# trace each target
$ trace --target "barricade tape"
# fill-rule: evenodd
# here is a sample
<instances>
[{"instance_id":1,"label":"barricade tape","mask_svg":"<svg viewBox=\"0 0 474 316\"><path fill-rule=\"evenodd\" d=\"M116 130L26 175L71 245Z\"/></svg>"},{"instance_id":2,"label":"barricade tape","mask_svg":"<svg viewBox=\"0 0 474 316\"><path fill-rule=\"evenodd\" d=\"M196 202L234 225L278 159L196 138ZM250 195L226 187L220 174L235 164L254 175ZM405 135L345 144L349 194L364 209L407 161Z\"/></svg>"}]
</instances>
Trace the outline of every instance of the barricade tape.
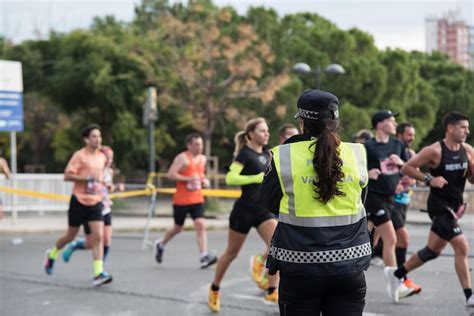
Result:
<instances>
[{"instance_id":1,"label":"barricade tape","mask_svg":"<svg viewBox=\"0 0 474 316\"><path fill-rule=\"evenodd\" d=\"M142 190L137 190L125 192L118 192L109 194L111 199L121 199L139 196L151 196L154 192L164 194L174 194L177 190L174 188L156 188L153 184L153 178L163 175L160 173L150 173L147 178L146 188ZM52 200L63 202L69 202L70 196L68 195L49 193L35 191L4 186L0 186L0 192L4 192L6 193ZM210 197L233 198L238 198L241 194L240 190L209 189L208 189L203 189L202 191L204 195Z\"/></svg>"},{"instance_id":2,"label":"barricade tape","mask_svg":"<svg viewBox=\"0 0 474 316\"><path fill-rule=\"evenodd\" d=\"M58 201L65 202L69 202L70 198L70 196L66 195L49 193L39 192L29 190L13 188L4 186L0 186L0 191L7 193L20 195L33 197L38 198L48 199Z\"/></svg>"}]
</instances>

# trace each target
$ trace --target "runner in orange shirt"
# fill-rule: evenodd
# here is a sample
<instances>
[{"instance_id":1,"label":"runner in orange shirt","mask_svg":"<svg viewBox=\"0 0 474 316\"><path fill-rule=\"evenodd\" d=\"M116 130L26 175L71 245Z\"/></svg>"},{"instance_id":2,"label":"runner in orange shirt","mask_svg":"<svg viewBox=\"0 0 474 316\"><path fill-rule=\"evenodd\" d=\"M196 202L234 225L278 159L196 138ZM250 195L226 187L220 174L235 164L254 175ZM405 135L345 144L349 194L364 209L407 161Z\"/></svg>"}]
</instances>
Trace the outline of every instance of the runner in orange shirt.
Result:
<instances>
[{"instance_id":1,"label":"runner in orange shirt","mask_svg":"<svg viewBox=\"0 0 474 316\"><path fill-rule=\"evenodd\" d=\"M204 197L201 191L202 187L209 187L209 181L205 176L206 157L202 154L203 148L203 139L198 133L192 133L187 136L185 140L187 150L176 156L168 172L168 178L172 180L176 181L176 192L173 198L173 206L174 226L167 231L163 237L155 241L155 258L158 263L162 262L164 247L174 236L182 232L184 223L187 215L189 213L194 222L194 226L196 231L198 247L200 252L200 267L205 268L217 262L217 257L207 251L207 234L205 226L204 213Z\"/></svg>"},{"instance_id":2,"label":"runner in orange shirt","mask_svg":"<svg viewBox=\"0 0 474 316\"><path fill-rule=\"evenodd\" d=\"M82 224L87 222L91 230L91 237L94 273L93 286L99 286L112 281L112 276L103 270L103 235L104 225L102 213L103 205L103 193L102 189L103 185L103 174L106 157L99 150L102 140L100 126L93 124L85 128L82 132L82 137L85 143L85 147L74 153L65 170L65 181L70 181L74 182L73 193L70 202L68 214L68 228L65 234L58 239L54 247L46 251L45 270L47 274L52 275L54 263L58 256L61 249L68 243L74 240Z\"/></svg>"}]
</instances>

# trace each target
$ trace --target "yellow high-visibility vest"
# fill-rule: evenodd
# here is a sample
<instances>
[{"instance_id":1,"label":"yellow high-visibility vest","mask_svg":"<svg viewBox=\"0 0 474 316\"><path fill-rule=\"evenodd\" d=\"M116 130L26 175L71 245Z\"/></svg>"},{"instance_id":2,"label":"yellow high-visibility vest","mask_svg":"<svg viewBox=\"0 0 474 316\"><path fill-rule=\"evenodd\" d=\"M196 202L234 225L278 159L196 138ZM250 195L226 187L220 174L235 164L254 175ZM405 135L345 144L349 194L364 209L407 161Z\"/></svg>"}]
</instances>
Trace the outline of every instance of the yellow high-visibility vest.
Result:
<instances>
[{"instance_id":1,"label":"yellow high-visibility vest","mask_svg":"<svg viewBox=\"0 0 474 316\"><path fill-rule=\"evenodd\" d=\"M360 144L340 142L339 155L343 162L342 167L344 178L339 187L344 194L343 196L335 196L325 204L316 199L316 193L314 189L313 181L317 176L313 168L313 161L315 146L313 141L303 141L282 145L272 149L273 158L283 196L280 202L279 215L279 221L288 224L307 227L326 227L347 225L355 223L366 216L361 197L362 189L368 184L368 177L365 148Z\"/></svg>"}]
</instances>

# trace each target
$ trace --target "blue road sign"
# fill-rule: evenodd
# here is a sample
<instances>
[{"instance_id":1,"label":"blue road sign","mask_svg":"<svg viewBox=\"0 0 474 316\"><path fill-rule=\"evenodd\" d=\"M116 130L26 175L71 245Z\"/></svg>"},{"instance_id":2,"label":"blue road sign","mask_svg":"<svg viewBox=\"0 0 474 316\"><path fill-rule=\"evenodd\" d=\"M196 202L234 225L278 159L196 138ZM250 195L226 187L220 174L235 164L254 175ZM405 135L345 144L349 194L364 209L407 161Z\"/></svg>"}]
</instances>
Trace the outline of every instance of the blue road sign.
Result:
<instances>
[{"instance_id":1,"label":"blue road sign","mask_svg":"<svg viewBox=\"0 0 474 316\"><path fill-rule=\"evenodd\" d=\"M23 94L20 92L0 91L0 131L23 131L24 127L23 122Z\"/></svg>"}]
</instances>

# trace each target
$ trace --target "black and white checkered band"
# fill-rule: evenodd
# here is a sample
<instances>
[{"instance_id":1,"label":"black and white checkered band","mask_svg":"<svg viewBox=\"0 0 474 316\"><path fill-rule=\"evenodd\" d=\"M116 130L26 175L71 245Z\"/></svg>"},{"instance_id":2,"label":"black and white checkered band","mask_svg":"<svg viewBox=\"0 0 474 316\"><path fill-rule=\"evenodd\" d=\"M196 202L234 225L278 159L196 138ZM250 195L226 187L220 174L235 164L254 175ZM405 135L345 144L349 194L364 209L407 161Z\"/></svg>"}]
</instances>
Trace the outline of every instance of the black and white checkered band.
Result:
<instances>
[{"instance_id":1,"label":"black and white checkered band","mask_svg":"<svg viewBox=\"0 0 474 316\"><path fill-rule=\"evenodd\" d=\"M301 117L303 118L315 120L319 120L319 116L320 112L317 112L303 109L299 108L297 113L295 116L295 118ZM339 116L339 111L337 110L328 110L330 109L326 110L329 111L333 112L334 116L334 119L337 119Z\"/></svg>"},{"instance_id":2,"label":"black and white checkered band","mask_svg":"<svg viewBox=\"0 0 474 316\"><path fill-rule=\"evenodd\" d=\"M277 260L293 263L329 263L361 258L361 257L368 256L372 254L370 243L366 243L364 244L344 249L310 252L298 251L294 251L281 248L277 248L272 245L268 253Z\"/></svg>"}]
</instances>

